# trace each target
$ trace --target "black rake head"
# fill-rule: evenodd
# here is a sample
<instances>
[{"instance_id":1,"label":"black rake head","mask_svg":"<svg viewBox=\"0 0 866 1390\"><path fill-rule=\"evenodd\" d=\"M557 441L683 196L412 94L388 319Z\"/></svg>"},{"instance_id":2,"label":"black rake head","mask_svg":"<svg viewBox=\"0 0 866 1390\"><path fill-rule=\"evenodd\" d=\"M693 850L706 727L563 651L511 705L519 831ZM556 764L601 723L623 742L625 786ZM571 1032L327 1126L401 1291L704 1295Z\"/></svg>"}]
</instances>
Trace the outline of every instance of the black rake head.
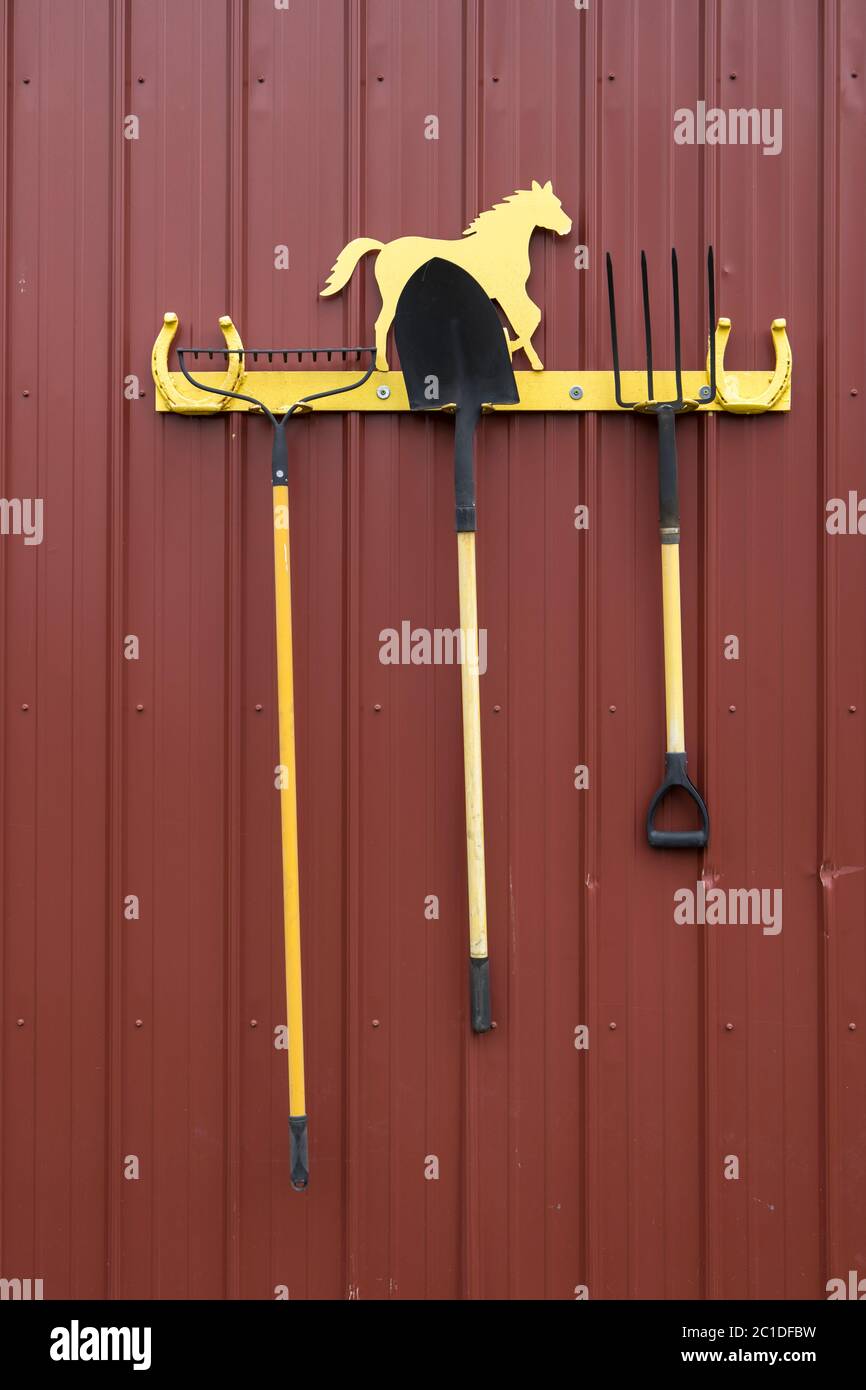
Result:
<instances>
[{"instance_id":1,"label":"black rake head","mask_svg":"<svg viewBox=\"0 0 866 1390\"><path fill-rule=\"evenodd\" d=\"M220 396L244 401L256 407L276 426L279 422L268 407L261 401L250 395L227 389L223 386L211 386L194 377L187 365L186 358L221 358L227 362L231 356L251 357L256 364L261 356L271 364L280 357L285 365L295 360L300 364L306 356L316 363L320 357L331 363L337 359L347 364L353 357L360 369L364 356L369 357L369 366L364 375L346 385L309 395L292 404L283 417L283 422L299 409L317 400L355 390L369 381L375 369L377 348L373 347L315 348L235 348L221 347L203 348L197 347L177 348L177 356L181 371L188 382L197 389Z\"/></svg>"},{"instance_id":2,"label":"black rake head","mask_svg":"<svg viewBox=\"0 0 866 1390\"><path fill-rule=\"evenodd\" d=\"M671 265L675 358L676 396L673 400L659 401L655 400L651 316L647 260L645 252L641 251L641 271L645 334L647 394L645 402L623 400L616 315L613 265L610 253L606 254L607 276L616 403L622 409L656 413L660 410L681 411L694 408L695 403L684 399L682 381L681 331L678 264L676 249L671 250ZM707 270L709 321L709 349L710 367L709 386L702 389L698 404L703 405L710 404L716 396L715 328L716 324L714 254L710 245L707 256Z\"/></svg>"}]
</instances>

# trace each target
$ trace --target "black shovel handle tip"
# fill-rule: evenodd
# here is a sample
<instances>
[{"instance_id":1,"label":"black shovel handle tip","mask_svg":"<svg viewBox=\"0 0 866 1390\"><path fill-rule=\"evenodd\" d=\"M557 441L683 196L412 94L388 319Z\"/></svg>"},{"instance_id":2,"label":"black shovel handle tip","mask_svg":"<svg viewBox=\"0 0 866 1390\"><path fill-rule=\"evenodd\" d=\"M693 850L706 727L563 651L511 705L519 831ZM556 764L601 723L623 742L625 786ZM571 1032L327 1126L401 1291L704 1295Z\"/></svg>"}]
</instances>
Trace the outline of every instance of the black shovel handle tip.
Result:
<instances>
[{"instance_id":1,"label":"black shovel handle tip","mask_svg":"<svg viewBox=\"0 0 866 1390\"><path fill-rule=\"evenodd\" d=\"M662 849L689 849L706 847L709 839L709 814L705 802L687 774L687 761L685 753L667 753L665 757L665 779L653 797L647 813L647 838L651 847ZM655 828L654 819L659 807L668 794L677 787L682 788L697 806L701 820L701 826L697 829L681 831L663 831Z\"/></svg>"},{"instance_id":2,"label":"black shovel handle tip","mask_svg":"<svg viewBox=\"0 0 866 1390\"><path fill-rule=\"evenodd\" d=\"M309 1168L307 1122L307 1116L289 1117L290 1167L291 1187L296 1191L305 1191L309 1184Z\"/></svg>"},{"instance_id":3,"label":"black shovel handle tip","mask_svg":"<svg viewBox=\"0 0 866 1390\"><path fill-rule=\"evenodd\" d=\"M489 961L488 957L480 958L470 957L470 1006L471 1026L474 1033L484 1033L490 1031L492 1025L491 1014Z\"/></svg>"}]
</instances>

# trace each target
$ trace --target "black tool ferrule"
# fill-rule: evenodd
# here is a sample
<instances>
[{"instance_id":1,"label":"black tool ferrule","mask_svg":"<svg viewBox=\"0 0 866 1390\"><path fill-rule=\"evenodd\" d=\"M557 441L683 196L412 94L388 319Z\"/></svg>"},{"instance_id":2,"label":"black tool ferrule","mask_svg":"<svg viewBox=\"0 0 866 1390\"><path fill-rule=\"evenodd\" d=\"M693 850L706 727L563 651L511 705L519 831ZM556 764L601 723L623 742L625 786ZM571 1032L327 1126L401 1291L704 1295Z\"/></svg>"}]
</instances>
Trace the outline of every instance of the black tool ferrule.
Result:
<instances>
[{"instance_id":1,"label":"black tool ferrule","mask_svg":"<svg viewBox=\"0 0 866 1390\"><path fill-rule=\"evenodd\" d=\"M288 452L285 421L275 421L272 451L272 487L288 486Z\"/></svg>"},{"instance_id":2,"label":"black tool ferrule","mask_svg":"<svg viewBox=\"0 0 866 1390\"><path fill-rule=\"evenodd\" d=\"M480 415L480 407L466 406L457 410L455 437L455 472L456 528L459 533L476 531L476 490L474 452L474 435Z\"/></svg>"},{"instance_id":3,"label":"black tool ferrule","mask_svg":"<svg viewBox=\"0 0 866 1390\"><path fill-rule=\"evenodd\" d=\"M670 407L662 407L657 411L659 443L659 520L662 543L675 544L679 542L680 518L676 440L676 412Z\"/></svg>"}]
</instances>

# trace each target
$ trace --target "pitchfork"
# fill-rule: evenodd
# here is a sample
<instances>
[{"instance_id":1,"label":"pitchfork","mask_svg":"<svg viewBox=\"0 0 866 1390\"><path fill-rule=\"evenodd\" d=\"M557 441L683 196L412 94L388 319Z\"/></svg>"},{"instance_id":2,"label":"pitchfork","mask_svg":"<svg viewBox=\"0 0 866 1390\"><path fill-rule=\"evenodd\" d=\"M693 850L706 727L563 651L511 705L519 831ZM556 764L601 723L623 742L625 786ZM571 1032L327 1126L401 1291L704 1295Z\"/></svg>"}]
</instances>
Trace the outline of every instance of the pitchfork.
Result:
<instances>
[{"instance_id":1,"label":"pitchfork","mask_svg":"<svg viewBox=\"0 0 866 1390\"><path fill-rule=\"evenodd\" d=\"M618 344L612 259L607 253L607 273L616 402L621 409L657 415L659 440L659 483L667 737L664 780L649 804L646 825L649 844L656 848L700 848L706 846L709 836L709 814L704 800L688 776L685 745L679 553L680 521L675 424L677 415L710 404L716 396L714 256L710 246L707 258L710 362L709 385L702 387L696 400L683 398L678 267L676 251L672 249L671 258L675 352L676 398L670 401L655 400L650 305L646 254L641 252L641 267L646 348L647 399L643 401L623 400ZM674 788L682 788L694 802L700 815L700 827L692 830L659 830L653 824L660 804Z\"/></svg>"}]
</instances>

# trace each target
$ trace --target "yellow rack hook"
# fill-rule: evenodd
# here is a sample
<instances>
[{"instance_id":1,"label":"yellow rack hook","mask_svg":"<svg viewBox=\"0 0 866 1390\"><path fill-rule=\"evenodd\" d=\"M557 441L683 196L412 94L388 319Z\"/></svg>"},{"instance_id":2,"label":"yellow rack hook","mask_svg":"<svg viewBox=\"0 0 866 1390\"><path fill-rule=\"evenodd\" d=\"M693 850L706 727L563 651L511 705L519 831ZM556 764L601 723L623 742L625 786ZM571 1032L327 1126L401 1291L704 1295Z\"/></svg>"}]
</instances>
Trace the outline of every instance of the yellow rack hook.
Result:
<instances>
[{"instance_id":1,"label":"yellow rack hook","mask_svg":"<svg viewBox=\"0 0 866 1390\"><path fill-rule=\"evenodd\" d=\"M168 366L169 349L179 328L177 313L166 312L163 325L155 342L152 354L152 373L159 392L165 403L174 412L188 414L212 414L224 409L230 402L230 397L215 398L211 395L194 397L185 394L177 385L178 374L170 372ZM231 318L225 315L218 319L228 352L227 369L221 387L228 391L236 390L245 373L243 344Z\"/></svg>"},{"instance_id":2,"label":"yellow rack hook","mask_svg":"<svg viewBox=\"0 0 866 1390\"><path fill-rule=\"evenodd\" d=\"M731 319L724 317L719 319L715 335L715 343L717 378L717 393L720 405L726 412L738 414L757 414L771 410L790 393L792 370L792 349L787 333L786 318L773 319L771 330L775 351L775 369L765 389L753 397L743 397L740 393L740 377L736 374L725 372L724 365L725 350L732 328ZM709 375L709 351L707 371Z\"/></svg>"}]
</instances>

